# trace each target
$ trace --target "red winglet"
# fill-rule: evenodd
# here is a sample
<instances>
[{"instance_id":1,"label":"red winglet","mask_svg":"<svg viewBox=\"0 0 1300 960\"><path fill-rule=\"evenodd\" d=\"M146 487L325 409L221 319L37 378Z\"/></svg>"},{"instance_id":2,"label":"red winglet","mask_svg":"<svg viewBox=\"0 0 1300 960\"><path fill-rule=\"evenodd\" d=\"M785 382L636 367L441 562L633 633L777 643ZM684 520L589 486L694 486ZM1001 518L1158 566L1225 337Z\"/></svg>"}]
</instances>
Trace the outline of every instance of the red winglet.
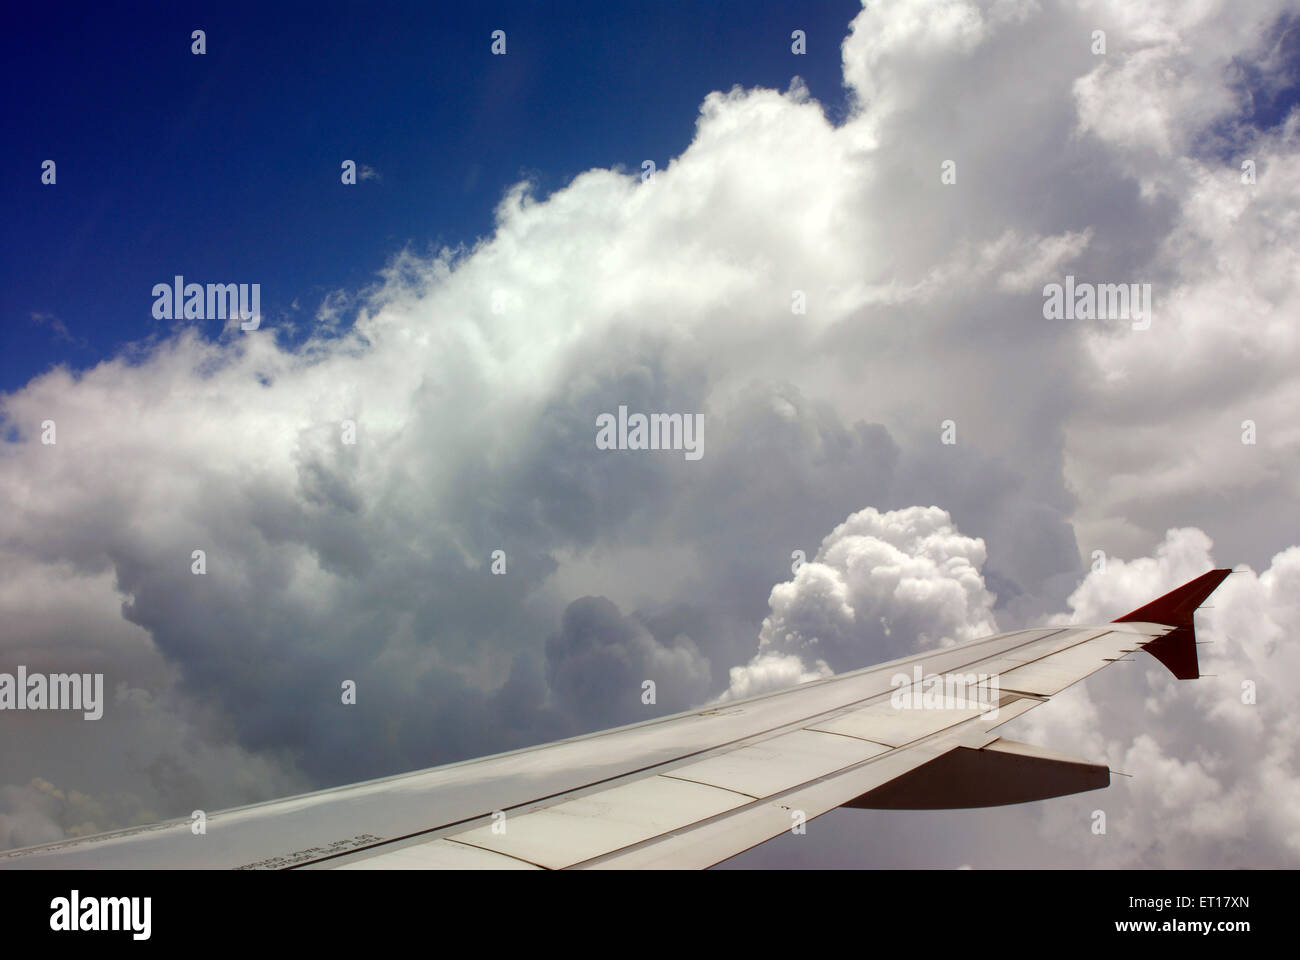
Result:
<instances>
[{"instance_id":1,"label":"red winglet","mask_svg":"<svg viewBox=\"0 0 1300 960\"><path fill-rule=\"evenodd\" d=\"M1117 619L1113 622L1148 622L1173 626L1173 631L1145 645L1144 649L1158 659L1179 679L1195 679L1200 676L1194 629L1194 612L1232 571L1228 569L1214 569L1196 578L1153 601Z\"/></svg>"}]
</instances>

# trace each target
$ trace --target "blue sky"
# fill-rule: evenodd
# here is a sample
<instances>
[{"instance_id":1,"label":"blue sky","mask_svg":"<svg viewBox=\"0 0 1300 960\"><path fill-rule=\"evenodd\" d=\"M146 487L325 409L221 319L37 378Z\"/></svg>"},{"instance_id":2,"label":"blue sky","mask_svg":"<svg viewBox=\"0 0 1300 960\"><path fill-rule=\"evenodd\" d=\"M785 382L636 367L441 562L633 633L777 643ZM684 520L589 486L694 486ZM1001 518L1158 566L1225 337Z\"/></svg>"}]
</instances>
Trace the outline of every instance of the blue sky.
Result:
<instances>
[{"instance_id":1,"label":"blue sky","mask_svg":"<svg viewBox=\"0 0 1300 960\"><path fill-rule=\"evenodd\" d=\"M711 4L679 0L656 4L416 3L211 4L74 5L15 9L0 42L8 101L3 174L6 191L0 283L0 390L12 391L56 363L81 369L171 324L153 320L151 288L179 273L196 282L260 282L267 321L310 318L328 291L363 287L404 244L419 252L491 234L494 208L507 186L528 177L543 196L590 167L664 165L689 144L702 97L735 84L785 89L796 72L831 112L842 109L840 45L858 2ZM347 158L375 169L381 178L343 187L339 165ZM789 35L797 27L809 35L807 55L792 58ZM489 54L494 29L507 31L507 56ZM206 30L207 54L192 55L190 32ZM57 185L40 183L41 163L57 162Z\"/></svg>"}]
</instances>

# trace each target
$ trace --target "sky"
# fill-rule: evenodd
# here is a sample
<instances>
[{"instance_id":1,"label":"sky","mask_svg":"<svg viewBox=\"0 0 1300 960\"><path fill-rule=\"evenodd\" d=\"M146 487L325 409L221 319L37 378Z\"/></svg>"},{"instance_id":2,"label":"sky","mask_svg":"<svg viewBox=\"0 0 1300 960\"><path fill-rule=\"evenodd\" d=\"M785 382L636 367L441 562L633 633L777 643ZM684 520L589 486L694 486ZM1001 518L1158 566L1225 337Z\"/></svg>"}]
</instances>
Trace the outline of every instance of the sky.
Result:
<instances>
[{"instance_id":1,"label":"sky","mask_svg":"<svg viewBox=\"0 0 1300 960\"><path fill-rule=\"evenodd\" d=\"M887 4L424 5L231 5L180 12L166 5L21 11L1 41L7 94L0 311L0 669L103 671L108 698L99 721L52 712L0 714L0 848L28 845L426 767L666 714L1025 625L1110 620L1216 565L1235 569L1198 621L1204 679L1176 682L1152 659L1112 667L1014 722L1007 735L1132 773L1103 793L975 812L836 811L727 862L726 867L1238 867L1300 864L1300 656L1289 642L1300 625L1300 335L1300 8L1294 3L903 0ZM618 409L699 418L700 451L601 449L595 425ZM154 287L185 282L259 284L257 321L159 316ZM1141 316L1048 310L1051 285L1133 284L1150 294ZM356 682L357 704L339 706L343 680Z\"/></svg>"},{"instance_id":2,"label":"sky","mask_svg":"<svg viewBox=\"0 0 1300 960\"><path fill-rule=\"evenodd\" d=\"M815 37L800 65L807 83L844 111L838 44L858 5L851 2L738 4L562 5L562 17L534 2L342 4L84 4L14 12L19 24L1 41L8 85L7 136L23 146L0 159L7 184L1 312L7 321L0 389L13 390L57 362L86 370L129 343L168 333L151 315L153 284L187 271L202 282L245 276L263 284L263 309L279 323L309 321L327 293L367 285L397 250L469 245L493 232L493 211L504 190L526 176L547 194L591 167L664 165L689 145L699 102L709 90L789 84L786 24L796 19ZM337 189L344 158L376 172L353 191ZM58 192L26 173L55 158ZM492 30L507 29L506 56L490 56ZM206 54L192 55L191 30L206 30Z\"/></svg>"}]
</instances>

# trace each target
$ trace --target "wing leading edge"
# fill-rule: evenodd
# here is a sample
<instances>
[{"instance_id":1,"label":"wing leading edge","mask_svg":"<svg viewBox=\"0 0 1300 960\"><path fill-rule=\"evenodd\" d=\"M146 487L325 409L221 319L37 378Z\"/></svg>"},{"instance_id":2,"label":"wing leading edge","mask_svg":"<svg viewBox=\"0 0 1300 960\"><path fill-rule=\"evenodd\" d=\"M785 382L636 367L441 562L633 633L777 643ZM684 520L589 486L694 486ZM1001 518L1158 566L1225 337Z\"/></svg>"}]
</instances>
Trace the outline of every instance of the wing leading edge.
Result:
<instances>
[{"instance_id":1,"label":"wing leading edge","mask_svg":"<svg viewBox=\"0 0 1300 960\"><path fill-rule=\"evenodd\" d=\"M454 868L708 867L838 806L928 809L1019 803L1107 786L1108 768L1002 738L995 729L1119 658L1144 648L1180 678L1198 677L1193 618L1195 610L1231 571L1215 569L1109 624L1014 631L877 665L779 692L510 753L212 814L205 835L193 835L188 819L0 854L0 867Z\"/></svg>"}]
</instances>

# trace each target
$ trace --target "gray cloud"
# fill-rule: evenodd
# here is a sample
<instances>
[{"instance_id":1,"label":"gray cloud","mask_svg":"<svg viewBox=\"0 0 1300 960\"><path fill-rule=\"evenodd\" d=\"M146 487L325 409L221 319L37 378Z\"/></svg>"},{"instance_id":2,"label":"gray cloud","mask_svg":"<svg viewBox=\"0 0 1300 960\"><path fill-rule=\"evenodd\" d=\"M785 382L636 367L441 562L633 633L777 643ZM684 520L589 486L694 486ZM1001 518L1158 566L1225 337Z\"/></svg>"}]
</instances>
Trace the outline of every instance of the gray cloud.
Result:
<instances>
[{"instance_id":1,"label":"gray cloud","mask_svg":"<svg viewBox=\"0 0 1300 960\"><path fill-rule=\"evenodd\" d=\"M666 643L659 642L645 625L632 618L624 617L608 599L588 596L572 603L565 611L560 630L546 641L548 683L557 700L567 705L583 727L634 722L656 714L678 712L703 701L709 692L710 668L688 635L679 634ZM643 697L653 691L656 709L648 714Z\"/></svg>"}]
</instances>

